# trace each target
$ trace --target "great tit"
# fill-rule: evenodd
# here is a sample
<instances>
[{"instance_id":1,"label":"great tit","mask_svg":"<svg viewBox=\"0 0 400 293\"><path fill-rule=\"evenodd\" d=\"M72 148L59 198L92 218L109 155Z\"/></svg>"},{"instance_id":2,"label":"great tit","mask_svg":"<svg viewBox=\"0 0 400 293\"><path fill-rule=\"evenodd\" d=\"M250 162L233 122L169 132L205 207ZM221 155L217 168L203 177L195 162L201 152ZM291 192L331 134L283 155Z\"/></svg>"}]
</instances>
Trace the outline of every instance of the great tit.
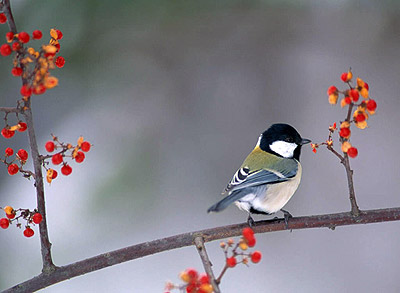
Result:
<instances>
[{"instance_id":1,"label":"great tit","mask_svg":"<svg viewBox=\"0 0 400 293\"><path fill-rule=\"evenodd\" d=\"M227 196L209 208L207 212L218 212L223 210L229 205L234 202L242 210L248 212L248 222L251 227L254 222L250 214L272 214L281 210L285 216L285 222L287 226L288 217L291 217L290 213L282 209L294 194L298 187L301 179L302 169L299 159L302 145L312 142L308 139L302 138L295 128L287 124L279 124L274 124L261 134L255 147L245 160L225 189L222 194Z\"/></svg>"}]
</instances>

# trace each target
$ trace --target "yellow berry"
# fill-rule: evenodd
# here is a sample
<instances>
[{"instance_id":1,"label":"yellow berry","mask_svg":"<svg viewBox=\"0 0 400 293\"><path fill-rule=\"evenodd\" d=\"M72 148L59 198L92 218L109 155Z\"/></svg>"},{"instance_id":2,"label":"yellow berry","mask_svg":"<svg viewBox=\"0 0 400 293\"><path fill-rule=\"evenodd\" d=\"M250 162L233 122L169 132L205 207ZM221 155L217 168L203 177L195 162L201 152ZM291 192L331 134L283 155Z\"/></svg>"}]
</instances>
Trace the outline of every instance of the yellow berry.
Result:
<instances>
[{"instance_id":1,"label":"yellow berry","mask_svg":"<svg viewBox=\"0 0 400 293\"><path fill-rule=\"evenodd\" d=\"M240 249L244 250L244 251L248 249L248 247L247 243L246 243L243 241L241 241L239 245Z\"/></svg>"},{"instance_id":2,"label":"yellow berry","mask_svg":"<svg viewBox=\"0 0 400 293\"><path fill-rule=\"evenodd\" d=\"M182 271L184 272L181 272L179 276L181 280L187 283L190 281L190 277L189 275L186 271Z\"/></svg>"},{"instance_id":3,"label":"yellow berry","mask_svg":"<svg viewBox=\"0 0 400 293\"><path fill-rule=\"evenodd\" d=\"M13 213L14 209L10 206L6 206L5 208L4 206L4 210L6 214L11 215Z\"/></svg>"},{"instance_id":4,"label":"yellow berry","mask_svg":"<svg viewBox=\"0 0 400 293\"><path fill-rule=\"evenodd\" d=\"M341 147L343 152L345 153L347 152L350 147L351 149L351 145L348 141L344 141L346 142L343 142L342 147Z\"/></svg>"},{"instance_id":5,"label":"yellow berry","mask_svg":"<svg viewBox=\"0 0 400 293\"><path fill-rule=\"evenodd\" d=\"M200 292L208 293L212 293L213 291L212 285L210 284L202 284L199 289L200 289Z\"/></svg>"}]
</instances>

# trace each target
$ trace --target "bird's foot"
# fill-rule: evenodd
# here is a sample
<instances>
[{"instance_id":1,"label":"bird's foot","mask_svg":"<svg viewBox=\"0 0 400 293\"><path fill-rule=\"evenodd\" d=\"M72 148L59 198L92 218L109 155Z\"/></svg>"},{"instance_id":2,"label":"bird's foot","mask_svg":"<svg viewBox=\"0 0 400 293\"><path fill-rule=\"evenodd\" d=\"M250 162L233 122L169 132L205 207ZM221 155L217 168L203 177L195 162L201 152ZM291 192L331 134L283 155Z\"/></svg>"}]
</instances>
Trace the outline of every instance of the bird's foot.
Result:
<instances>
[{"instance_id":1,"label":"bird's foot","mask_svg":"<svg viewBox=\"0 0 400 293\"><path fill-rule=\"evenodd\" d=\"M281 210L283 213L284 214L285 228L288 229L288 224L289 218L290 218L294 217L287 211L282 209Z\"/></svg>"},{"instance_id":2,"label":"bird's foot","mask_svg":"<svg viewBox=\"0 0 400 293\"><path fill-rule=\"evenodd\" d=\"M251 216L250 213L247 220L247 224L248 224L250 228L254 226L255 222Z\"/></svg>"}]
</instances>

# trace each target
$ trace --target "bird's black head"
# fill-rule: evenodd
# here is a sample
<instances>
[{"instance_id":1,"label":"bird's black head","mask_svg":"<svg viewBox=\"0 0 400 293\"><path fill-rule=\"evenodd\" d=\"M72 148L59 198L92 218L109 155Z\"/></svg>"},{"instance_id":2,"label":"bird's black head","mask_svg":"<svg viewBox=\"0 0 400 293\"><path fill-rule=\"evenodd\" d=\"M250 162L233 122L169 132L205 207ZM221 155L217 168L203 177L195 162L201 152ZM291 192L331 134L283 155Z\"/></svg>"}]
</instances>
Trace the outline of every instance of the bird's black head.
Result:
<instances>
[{"instance_id":1,"label":"bird's black head","mask_svg":"<svg viewBox=\"0 0 400 293\"><path fill-rule=\"evenodd\" d=\"M278 124L274 124L260 135L259 145L262 150L272 153L281 157L290 158L294 158L299 160L301 150L301 146L310 142L312 142L308 139L303 139L297 131L291 126L287 124L280 123Z\"/></svg>"}]
</instances>

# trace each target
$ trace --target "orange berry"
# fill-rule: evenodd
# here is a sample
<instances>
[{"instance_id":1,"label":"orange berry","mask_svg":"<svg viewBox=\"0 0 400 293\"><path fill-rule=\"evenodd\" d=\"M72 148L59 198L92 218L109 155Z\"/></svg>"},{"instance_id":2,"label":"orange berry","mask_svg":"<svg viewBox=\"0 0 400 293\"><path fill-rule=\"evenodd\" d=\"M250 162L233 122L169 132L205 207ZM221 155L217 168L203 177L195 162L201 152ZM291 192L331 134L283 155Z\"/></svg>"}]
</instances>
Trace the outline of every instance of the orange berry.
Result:
<instances>
[{"instance_id":1,"label":"orange berry","mask_svg":"<svg viewBox=\"0 0 400 293\"><path fill-rule=\"evenodd\" d=\"M7 206L3 208L4 212L7 214L11 214L15 211L14 210L11 206Z\"/></svg>"}]
</instances>

